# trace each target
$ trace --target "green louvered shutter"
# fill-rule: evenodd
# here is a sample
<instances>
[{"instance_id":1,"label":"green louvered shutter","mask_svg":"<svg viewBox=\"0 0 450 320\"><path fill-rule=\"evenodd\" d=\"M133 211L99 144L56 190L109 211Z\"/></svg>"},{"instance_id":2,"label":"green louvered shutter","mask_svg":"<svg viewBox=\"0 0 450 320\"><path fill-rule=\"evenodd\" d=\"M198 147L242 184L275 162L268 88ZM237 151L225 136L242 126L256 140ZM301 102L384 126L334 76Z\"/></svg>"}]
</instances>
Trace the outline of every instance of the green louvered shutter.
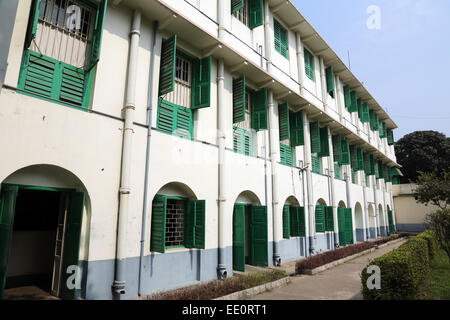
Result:
<instances>
[{"instance_id":1,"label":"green louvered shutter","mask_svg":"<svg viewBox=\"0 0 450 320\"><path fill-rule=\"evenodd\" d=\"M394 224L393 219L393 212L390 210L388 210L388 216L389 230L390 234L394 234L395 232Z\"/></svg>"},{"instance_id":2,"label":"green louvered shutter","mask_svg":"<svg viewBox=\"0 0 450 320\"><path fill-rule=\"evenodd\" d=\"M394 145L395 143L394 137L394 133L392 129L388 129L387 131L388 145Z\"/></svg>"},{"instance_id":3,"label":"green louvered shutter","mask_svg":"<svg viewBox=\"0 0 450 320\"><path fill-rule=\"evenodd\" d=\"M151 233L151 240L150 251L162 253L166 252L165 251L166 222L167 197L163 195L156 195L152 203L152 210Z\"/></svg>"},{"instance_id":4,"label":"green louvered shutter","mask_svg":"<svg viewBox=\"0 0 450 320\"><path fill-rule=\"evenodd\" d=\"M65 300L76 300L78 294L77 289L69 289L66 284L71 274L67 272L68 268L74 265L78 266L79 262L79 256L81 236L82 221L85 195L84 193L76 192L70 193L69 206L67 213L63 243L63 250L61 280L61 291L61 298Z\"/></svg>"},{"instance_id":5,"label":"green louvered shutter","mask_svg":"<svg viewBox=\"0 0 450 320\"><path fill-rule=\"evenodd\" d=\"M280 141L290 139L291 135L290 134L290 122L289 115L290 115L288 102L283 104L278 105L279 115L279 127Z\"/></svg>"},{"instance_id":6,"label":"green louvered shutter","mask_svg":"<svg viewBox=\"0 0 450 320\"><path fill-rule=\"evenodd\" d=\"M382 178L383 170L382 172L383 168L383 164L381 160L378 160L376 163L376 168L375 166L376 172L376 177L377 179L381 179Z\"/></svg>"},{"instance_id":7,"label":"green louvered shutter","mask_svg":"<svg viewBox=\"0 0 450 320\"><path fill-rule=\"evenodd\" d=\"M89 65L87 70L91 70L97 63L100 59L100 55L102 38L104 23L106 14L107 4L107 0L102 0L99 5L97 12L93 36Z\"/></svg>"},{"instance_id":8,"label":"green louvered shutter","mask_svg":"<svg viewBox=\"0 0 450 320\"><path fill-rule=\"evenodd\" d=\"M194 241L195 235L195 231L196 209L196 204L195 200L188 200L185 202L184 223L184 239L183 243L186 248L194 248L195 240Z\"/></svg>"},{"instance_id":9,"label":"green louvered shutter","mask_svg":"<svg viewBox=\"0 0 450 320\"><path fill-rule=\"evenodd\" d=\"M268 229L267 210L267 206L251 206L251 210L249 220L249 232L250 230L249 239L249 264L256 266L261 266L263 267L268 266Z\"/></svg>"},{"instance_id":10,"label":"green louvered shutter","mask_svg":"<svg viewBox=\"0 0 450 320\"><path fill-rule=\"evenodd\" d=\"M248 11L249 25L249 29L253 29L263 24L263 1L261 0L248 0L248 4L249 8L248 7L249 13Z\"/></svg>"},{"instance_id":11,"label":"green louvered shutter","mask_svg":"<svg viewBox=\"0 0 450 320\"><path fill-rule=\"evenodd\" d=\"M289 118L290 122L290 126L291 146L294 147L299 146L303 146L304 144L304 133L303 118L303 114L302 112L298 112L294 113L291 112Z\"/></svg>"},{"instance_id":12,"label":"green louvered shutter","mask_svg":"<svg viewBox=\"0 0 450 320\"><path fill-rule=\"evenodd\" d=\"M352 215L352 210L351 208L347 208L346 210L345 208L345 234L346 244L352 244L354 243L353 234Z\"/></svg>"},{"instance_id":13,"label":"green louvered shutter","mask_svg":"<svg viewBox=\"0 0 450 320\"><path fill-rule=\"evenodd\" d=\"M312 155L312 172L320 174L322 173L321 162L321 158L316 156Z\"/></svg>"},{"instance_id":14,"label":"green louvered shutter","mask_svg":"<svg viewBox=\"0 0 450 320\"><path fill-rule=\"evenodd\" d=\"M325 217L325 206L317 205L316 204L315 213L315 221L316 233L326 232Z\"/></svg>"},{"instance_id":15,"label":"green louvered shutter","mask_svg":"<svg viewBox=\"0 0 450 320\"><path fill-rule=\"evenodd\" d=\"M370 156L366 151L363 155L364 167L364 171L366 176L370 174Z\"/></svg>"},{"instance_id":16,"label":"green louvered shutter","mask_svg":"<svg viewBox=\"0 0 450 320\"><path fill-rule=\"evenodd\" d=\"M353 170L357 170L359 165L358 162L358 157L357 150L358 148L354 145L350 145L350 149L351 163L351 167Z\"/></svg>"},{"instance_id":17,"label":"green louvered shutter","mask_svg":"<svg viewBox=\"0 0 450 320\"><path fill-rule=\"evenodd\" d=\"M335 97L335 84L333 68L332 66L328 66L330 67L326 68L326 80L327 90L329 94L333 97Z\"/></svg>"},{"instance_id":18,"label":"green louvered shutter","mask_svg":"<svg viewBox=\"0 0 450 320\"><path fill-rule=\"evenodd\" d=\"M337 135L333 135L332 138L333 148L333 152L334 162L336 162L340 163L341 154L342 148L342 141L341 136Z\"/></svg>"},{"instance_id":19,"label":"green louvered shutter","mask_svg":"<svg viewBox=\"0 0 450 320\"><path fill-rule=\"evenodd\" d=\"M176 115L174 114L175 110L174 105L160 98L159 97L158 111L157 124L157 128L161 130L166 132L171 133L175 130L175 119Z\"/></svg>"},{"instance_id":20,"label":"green louvered shutter","mask_svg":"<svg viewBox=\"0 0 450 320\"><path fill-rule=\"evenodd\" d=\"M233 122L234 124L245 121L245 111L246 97L245 76L233 80Z\"/></svg>"},{"instance_id":21,"label":"green louvered shutter","mask_svg":"<svg viewBox=\"0 0 450 320\"><path fill-rule=\"evenodd\" d=\"M18 186L1 185L0 198L0 300L2 300L6 282L8 265L13 235L13 230L14 220L16 201L18 193Z\"/></svg>"},{"instance_id":22,"label":"green louvered shutter","mask_svg":"<svg viewBox=\"0 0 450 320\"><path fill-rule=\"evenodd\" d=\"M353 113L358 111L358 105L357 101L358 101L357 93L355 91L351 91L350 94L351 104L348 110L349 112Z\"/></svg>"},{"instance_id":23,"label":"green louvered shutter","mask_svg":"<svg viewBox=\"0 0 450 320\"><path fill-rule=\"evenodd\" d=\"M245 222L245 205L239 204L235 204L234 208L233 219L233 270L244 272L245 270L245 259L246 255L245 250L246 245Z\"/></svg>"},{"instance_id":24,"label":"green louvered shutter","mask_svg":"<svg viewBox=\"0 0 450 320\"><path fill-rule=\"evenodd\" d=\"M25 49L27 49L30 47L31 43L36 37L37 27L39 16L39 11L41 0L32 0L31 3L31 7L29 17L27 30L25 42Z\"/></svg>"},{"instance_id":25,"label":"green louvered shutter","mask_svg":"<svg viewBox=\"0 0 450 320\"><path fill-rule=\"evenodd\" d=\"M280 161L281 163L289 166L293 166L294 162L294 158L293 151L292 147L285 145L280 143Z\"/></svg>"},{"instance_id":26,"label":"green louvered shutter","mask_svg":"<svg viewBox=\"0 0 450 320\"><path fill-rule=\"evenodd\" d=\"M295 237L299 237L301 233L300 226L300 219L299 221L300 215L299 217L300 211L300 207L295 207L291 206L290 208L291 224L291 235Z\"/></svg>"},{"instance_id":27,"label":"green louvered shutter","mask_svg":"<svg viewBox=\"0 0 450 320\"><path fill-rule=\"evenodd\" d=\"M373 155L371 153L369 157L369 162L370 170L368 174L369 176L371 175L375 175L375 160Z\"/></svg>"},{"instance_id":28,"label":"green louvered shutter","mask_svg":"<svg viewBox=\"0 0 450 320\"><path fill-rule=\"evenodd\" d=\"M305 48L304 49L305 70L305 73L310 80L315 81L315 73L314 56Z\"/></svg>"},{"instance_id":29,"label":"green louvered shutter","mask_svg":"<svg viewBox=\"0 0 450 320\"><path fill-rule=\"evenodd\" d=\"M361 121L362 119L362 112L363 114L362 105L362 99L360 98L359 97L357 101L358 111L358 117Z\"/></svg>"},{"instance_id":30,"label":"green louvered shutter","mask_svg":"<svg viewBox=\"0 0 450 320\"><path fill-rule=\"evenodd\" d=\"M338 222L339 244L342 248L343 247L347 245L346 239L346 235L345 228L346 230L345 219L346 214L345 211L346 209L344 208L338 208Z\"/></svg>"},{"instance_id":31,"label":"green louvered shutter","mask_svg":"<svg viewBox=\"0 0 450 320\"><path fill-rule=\"evenodd\" d=\"M358 169L357 167L356 171L364 171L365 167L364 166L364 153L362 149L358 148L357 149L357 153Z\"/></svg>"},{"instance_id":32,"label":"green louvered shutter","mask_svg":"<svg viewBox=\"0 0 450 320\"><path fill-rule=\"evenodd\" d=\"M298 222L299 226L300 233L299 236L302 237L306 237L306 224L305 213L305 209L304 207L300 207L298 212L299 214Z\"/></svg>"},{"instance_id":33,"label":"green louvered shutter","mask_svg":"<svg viewBox=\"0 0 450 320\"><path fill-rule=\"evenodd\" d=\"M244 1L246 0L231 0L231 12L232 14L244 8Z\"/></svg>"},{"instance_id":34,"label":"green louvered shutter","mask_svg":"<svg viewBox=\"0 0 450 320\"><path fill-rule=\"evenodd\" d=\"M174 90L174 82L176 66L176 48L177 36L175 35L170 38L162 41L160 71L159 92L159 96L162 96Z\"/></svg>"},{"instance_id":35,"label":"green louvered shutter","mask_svg":"<svg viewBox=\"0 0 450 320\"><path fill-rule=\"evenodd\" d=\"M387 138L387 131L386 124L385 122L381 122L380 131L380 138Z\"/></svg>"},{"instance_id":36,"label":"green louvered shutter","mask_svg":"<svg viewBox=\"0 0 450 320\"><path fill-rule=\"evenodd\" d=\"M192 112L190 109L179 106L176 106L176 111L175 115L176 117L174 134L181 137L188 138L192 138L193 129L193 125Z\"/></svg>"},{"instance_id":37,"label":"green louvered shutter","mask_svg":"<svg viewBox=\"0 0 450 320\"><path fill-rule=\"evenodd\" d=\"M290 233L291 228L290 219L291 221L290 214L290 207L289 205L285 205L283 208L283 238L286 239L290 239L290 237L291 231Z\"/></svg>"},{"instance_id":38,"label":"green louvered shutter","mask_svg":"<svg viewBox=\"0 0 450 320\"><path fill-rule=\"evenodd\" d=\"M195 202L195 214L194 237L194 247L198 249L205 249L205 235L206 231L205 226L205 216L206 204L205 200L198 200L196 201Z\"/></svg>"},{"instance_id":39,"label":"green louvered shutter","mask_svg":"<svg viewBox=\"0 0 450 320\"><path fill-rule=\"evenodd\" d=\"M211 66L212 56L206 58L194 60L192 64L192 85L191 108L193 110L197 109L210 107L211 76Z\"/></svg>"},{"instance_id":40,"label":"green louvered shutter","mask_svg":"<svg viewBox=\"0 0 450 320\"><path fill-rule=\"evenodd\" d=\"M348 110L350 108L352 103L350 91L350 87L349 85L345 85L344 88L344 94L345 106Z\"/></svg>"},{"instance_id":41,"label":"green louvered shutter","mask_svg":"<svg viewBox=\"0 0 450 320\"><path fill-rule=\"evenodd\" d=\"M350 160L350 150L349 143L347 139L342 138L341 143L342 148L341 151L340 160L339 164L342 165L349 165L351 161Z\"/></svg>"},{"instance_id":42,"label":"green louvered shutter","mask_svg":"<svg viewBox=\"0 0 450 320\"><path fill-rule=\"evenodd\" d=\"M333 208L332 206L328 206L326 207L325 208L325 213L326 231L334 231L334 225L333 212Z\"/></svg>"},{"instance_id":43,"label":"green louvered shutter","mask_svg":"<svg viewBox=\"0 0 450 320\"><path fill-rule=\"evenodd\" d=\"M266 130L268 129L268 106L267 93L267 89L263 89L252 93L252 97L251 120L252 128L257 131Z\"/></svg>"},{"instance_id":44,"label":"green louvered shutter","mask_svg":"<svg viewBox=\"0 0 450 320\"><path fill-rule=\"evenodd\" d=\"M378 131L380 127L379 115L375 113L374 114L374 131Z\"/></svg>"},{"instance_id":45,"label":"green louvered shutter","mask_svg":"<svg viewBox=\"0 0 450 320\"><path fill-rule=\"evenodd\" d=\"M328 127L322 127L324 128L320 128L320 140L321 150L318 155L321 157L328 157L330 154L329 146L328 131Z\"/></svg>"},{"instance_id":46,"label":"green louvered shutter","mask_svg":"<svg viewBox=\"0 0 450 320\"><path fill-rule=\"evenodd\" d=\"M367 103L363 103L365 104L362 104L362 113L361 122L365 123L369 123L370 121L370 112L369 105Z\"/></svg>"},{"instance_id":47,"label":"green louvered shutter","mask_svg":"<svg viewBox=\"0 0 450 320\"><path fill-rule=\"evenodd\" d=\"M317 121L315 122L310 122L310 129L311 149L311 153L317 153L321 152L321 139L319 122Z\"/></svg>"}]
</instances>

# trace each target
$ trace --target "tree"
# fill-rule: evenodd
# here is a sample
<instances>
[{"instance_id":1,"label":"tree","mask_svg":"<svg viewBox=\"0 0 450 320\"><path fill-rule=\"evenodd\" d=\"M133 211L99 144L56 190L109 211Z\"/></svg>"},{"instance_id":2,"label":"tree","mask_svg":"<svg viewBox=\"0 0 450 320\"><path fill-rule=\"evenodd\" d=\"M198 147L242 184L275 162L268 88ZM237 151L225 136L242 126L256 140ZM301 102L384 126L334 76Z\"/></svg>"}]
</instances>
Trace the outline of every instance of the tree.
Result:
<instances>
[{"instance_id":1,"label":"tree","mask_svg":"<svg viewBox=\"0 0 450 320\"><path fill-rule=\"evenodd\" d=\"M395 151L398 163L403 166L402 171L404 175L402 178L402 182L407 183L417 181L418 171L427 172L435 172L440 176L444 170L450 167L450 138L447 138L444 134L434 131L417 131L410 134L406 135L395 144Z\"/></svg>"}]
</instances>

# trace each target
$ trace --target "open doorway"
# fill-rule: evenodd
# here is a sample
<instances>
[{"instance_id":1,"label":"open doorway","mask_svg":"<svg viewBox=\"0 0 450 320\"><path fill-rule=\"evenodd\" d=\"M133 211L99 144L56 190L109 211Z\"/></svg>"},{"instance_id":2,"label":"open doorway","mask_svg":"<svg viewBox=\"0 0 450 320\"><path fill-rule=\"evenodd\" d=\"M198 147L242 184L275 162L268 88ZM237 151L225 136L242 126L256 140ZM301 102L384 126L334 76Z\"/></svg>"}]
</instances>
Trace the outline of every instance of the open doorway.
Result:
<instances>
[{"instance_id":1,"label":"open doorway","mask_svg":"<svg viewBox=\"0 0 450 320\"><path fill-rule=\"evenodd\" d=\"M0 223L1 228L0 259L0 297L4 295L5 299L43 298L50 295L67 299L75 299L77 292L76 287L64 285L78 264L78 259L81 231L81 223L84 204L84 194L68 190L30 186L23 186L3 184L1 188L0 199Z\"/></svg>"}]
</instances>

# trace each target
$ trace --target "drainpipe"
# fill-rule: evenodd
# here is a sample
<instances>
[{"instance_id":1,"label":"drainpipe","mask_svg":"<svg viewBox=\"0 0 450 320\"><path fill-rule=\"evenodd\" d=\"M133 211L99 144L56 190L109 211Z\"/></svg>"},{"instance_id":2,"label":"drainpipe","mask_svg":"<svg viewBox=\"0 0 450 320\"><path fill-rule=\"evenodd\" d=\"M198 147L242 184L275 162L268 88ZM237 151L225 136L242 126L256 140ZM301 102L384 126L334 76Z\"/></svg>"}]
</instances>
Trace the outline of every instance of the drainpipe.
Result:
<instances>
[{"instance_id":1,"label":"drainpipe","mask_svg":"<svg viewBox=\"0 0 450 320\"><path fill-rule=\"evenodd\" d=\"M328 94L326 86L326 78L325 71L324 60L322 56L321 55L319 59L320 63L320 73L321 87L322 97L323 107L326 112L327 108L328 104L327 105Z\"/></svg>"},{"instance_id":2,"label":"drainpipe","mask_svg":"<svg viewBox=\"0 0 450 320\"><path fill-rule=\"evenodd\" d=\"M309 121L306 112L303 112L304 138L304 155L306 171L307 192L308 196L308 210L309 232L309 254L312 255L315 253L315 214L313 199L312 174L311 152L310 131Z\"/></svg>"},{"instance_id":3,"label":"drainpipe","mask_svg":"<svg viewBox=\"0 0 450 320\"><path fill-rule=\"evenodd\" d=\"M267 66L266 69L268 73L272 73L272 47L273 49L271 38L272 40L272 34L270 28L270 15L269 4L269 0L265 0L264 3L264 35L265 55L267 62L266 61Z\"/></svg>"},{"instance_id":4,"label":"drainpipe","mask_svg":"<svg viewBox=\"0 0 450 320\"><path fill-rule=\"evenodd\" d=\"M394 228L395 233L397 230L396 221L395 208L394 204L393 193L392 184L391 184L389 192L390 192L390 196L391 206L393 220Z\"/></svg>"},{"instance_id":5,"label":"drainpipe","mask_svg":"<svg viewBox=\"0 0 450 320\"><path fill-rule=\"evenodd\" d=\"M374 193L374 204L375 202L374 208L375 206L374 210L375 232L375 238L378 238L379 231L378 228L378 224L377 211L378 213L377 195L376 180L377 180L376 176L374 176L373 180L374 184L373 182L374 189L373 187Z\"/></svg>"},{"instance_id":6,"label":"drainpipe","mask_svg":"<svg viewBox=\"0 0 450 320\"><path fill-rule=\"evenodd\" d=\"M269 118L269 135L270 157L271 161L272 181L272 207L273 229L273 261L275 266L281 266L281 257L279 251L279 242L282 238L282 234L280 232L282 228L279 223L278 210L278 192L277 159L279 159L279 154L278 152L279 148L277 132L277 118L275 115L275 104L272 90L268 90Z\"/></svg>"},{"instance_id":7,"label":"drainpipe","mask_svg":"<svg viewBox=\"0 0 450 320\"><path fill-rule=\"evenodd\" d=\"M297 31L295 34L296 38L297 58L298 75L300 84L300 95L304 95L305 75L304 51L302 42L300 34Z\"/></svg>"},{"instance_id":8,"label":"drainpipe","mask_svg":"<svg viewBox=\"0 0 450 320\"><path fill-rule=\"evenodd\" d=\"M146 152L145 175L144 187L143 206L140 249L139 270L139 277L138 292L139 296L142 296L143 280L144 268L143 259L145 251L145 243L147 223L148 203L149 178L149 174L151 143L152 111L154 92L153 88L154 74L154 64L156 53L156 46L157 34L159 23L155 20L153 28L153 40L150 64L147 109L147 147Z\"/></svg>"},{"instance_id":9,"label":"drainpipe","mask_svg":"<svg viewBox=\"0 0 450 320\"><path fill-rule=\"evenodd\" d=\"M130 183L132 160L132 143L134 130L133 121L135 106L135 97L137 73L138 61L138 53L140 36L141 14L140 10L133 10L133 18L130 35L130 44L127 77L127 87L125 99L126 102L123 110L125 114L125 120L123 132L122 165L121 163L121 184L120 188L118 221L117 242L115 272L115 279L112 286L114 294L114 298L120 300L121 296L126 293L126 285L125 281L126 275L126 251L127 247L126 232L128 219L129 201L131 190L131 183Z\"/></svg>"},{"instance_id":10,"label":"drainpipe","mask_svg":"<svg viewBox=\"0 0 450 320\"><path fill-rule=\"evenodd\" d=\"M363 214L362 212L363 222L363 229L364 227L363 234L363 240L366 241L367 241L370 236L369 231L370 226L369 224L368 209L367 194L366 179L370 179L370 176L365 176L364 174L363 194L364 208ZM366 220L366 216L367 214L367 218Z\"/></svg>"},{"instance_id":11,"label":"drainpipe","mask_svg":"<svg viewBox=\"0 0 450 320\"><path fill-rule=\"evenodd\" d=\"M347 204L347 208L352 208L351 195L350 189L351 179L351 166L349 165L347 165L347 171L345 179L346 181L346 192ZM353 232L353 236L354 242L356 242L356 238L354 212L352 212L352 218Z\"/></svg>"},{"instance_id":12,"label":"drainpipe","mask_svg":"<svg viewBox=\"0 0 450 320\"><path fill-rule=\"evenodd\" d=\"M227 0L219 0L218 3L217 10L218 30L218 38L223 41L226 30L225 32L225 27L224 23L225 19L225 6L229 6L230 4L231 3Z\"/></svg>"},{"instance_id":13,"label":"drainpipe","mask_svg":"<svg viewBox=\"0 0 450 320\"><path fill-rule=\"evenodd\" d=\"M302 201L304 210L306 211L307 207L306 203L305 190L305 172L308 168L305 166L304 165L304 161L300 159L299 164L301 174L302 188ZM309 256L309 250L308 241L306 240L307 236L307 234L305 231L305 236L303 240L303 241L305 252L304 251L305 257L307 257Z\"/></svg>"},{"instance_id":14,"label":"drainpipe","mask_svg":"<svg viewBox=\"0 0 450 320\"><path fill-rule=\"evenodd\" d=\"M218 165L219 177L219 192L218 196L219 212L219 241L218 264L217 270L219 279L223 279L227 277L226 265L225 260L226 236L228 228L226 226L227 221L226 210L226 197L225 186L226 172L225 167L226 159L225 161L226 153L225 155L226 139L226 116L227 108L224 97L225 96L224 81L224 60L219 58L218 63L217 81L218 85L217 99L218 109L218 153L219 161Z\"/></svg>"},{"instance_id":15,"label":"drainpipe","mask_svg":"<svg viewBox=\"0 0 450 320\"><path fill-rule=\"evenodd\" d=\"M383 189L382 187L383 193L383 206L384 226L385 234L388 235L388 220L387 215L388 217L387 211L386 198L387 184L389 183L384 182L383 185Z\"/></svg>"},{"instance_id":16,"label":"drainpipe","mask_svg":"<svg viewBox=\"0 0 450 320\"><path fill-rule=\"evenodd\" d=\"M337 207L337 200L335 196L335 183L334 176L335 178L334 161L334 153L333 146L332 137L329 127L328 130L328 141L330 148L330 155L328 158L329 178L330 198L330 202L333 208L334 234L332 242L334 238L334 248L338 248L339 246L338 224Z\"/></svg>"}]
</instances>

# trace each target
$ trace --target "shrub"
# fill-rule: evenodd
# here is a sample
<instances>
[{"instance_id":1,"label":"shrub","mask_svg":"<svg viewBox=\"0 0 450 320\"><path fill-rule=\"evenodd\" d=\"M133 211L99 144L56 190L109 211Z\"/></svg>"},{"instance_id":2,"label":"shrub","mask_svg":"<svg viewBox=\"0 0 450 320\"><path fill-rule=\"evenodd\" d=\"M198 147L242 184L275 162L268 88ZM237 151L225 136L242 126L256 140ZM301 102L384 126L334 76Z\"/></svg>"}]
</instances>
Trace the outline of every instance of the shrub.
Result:
<instances>
[{"instance_id":1,"label":"shrub","mask_svg":"<svg viewBox=\"0 0 450 320\"><path fill-rule=\"evenodd\" d=\"M434 231L430 229L422 233L417 236L418 239L423 239L427 241L428 247L429 257L430 263L432 262L437 253L438 249L438 244Z\"/></svg>"},{"instance_id":2,"label":"shrub","mask_svg":"<svg viewBox=\"0 0 450 320\"><path fill-rule=\"evenodd\" d=\"M373 260L362 272L361 277L363 298L369 300L396 300L413 299L417 292L419 285L429 271L430 265L428 241L423 237L416 237L409 240L397 249ZM381 271L381 288L369 290L367 287L367 280L371 274L367 274L367 268L371 265L375 265L379 267Z\"/></svg>"},{"instance_id":3,"label":"shrub","mask_svg":"<svg viewBox=\"0 0 450 320\"><path fill-rule=\"evenodd\" d=\"M435 237L440 247L446 252L449 259L450 259L450 209L446 209L442 210L439 210L426 216L426 224L429 225L434 232Z\"/></svg>"}]
</instances>

